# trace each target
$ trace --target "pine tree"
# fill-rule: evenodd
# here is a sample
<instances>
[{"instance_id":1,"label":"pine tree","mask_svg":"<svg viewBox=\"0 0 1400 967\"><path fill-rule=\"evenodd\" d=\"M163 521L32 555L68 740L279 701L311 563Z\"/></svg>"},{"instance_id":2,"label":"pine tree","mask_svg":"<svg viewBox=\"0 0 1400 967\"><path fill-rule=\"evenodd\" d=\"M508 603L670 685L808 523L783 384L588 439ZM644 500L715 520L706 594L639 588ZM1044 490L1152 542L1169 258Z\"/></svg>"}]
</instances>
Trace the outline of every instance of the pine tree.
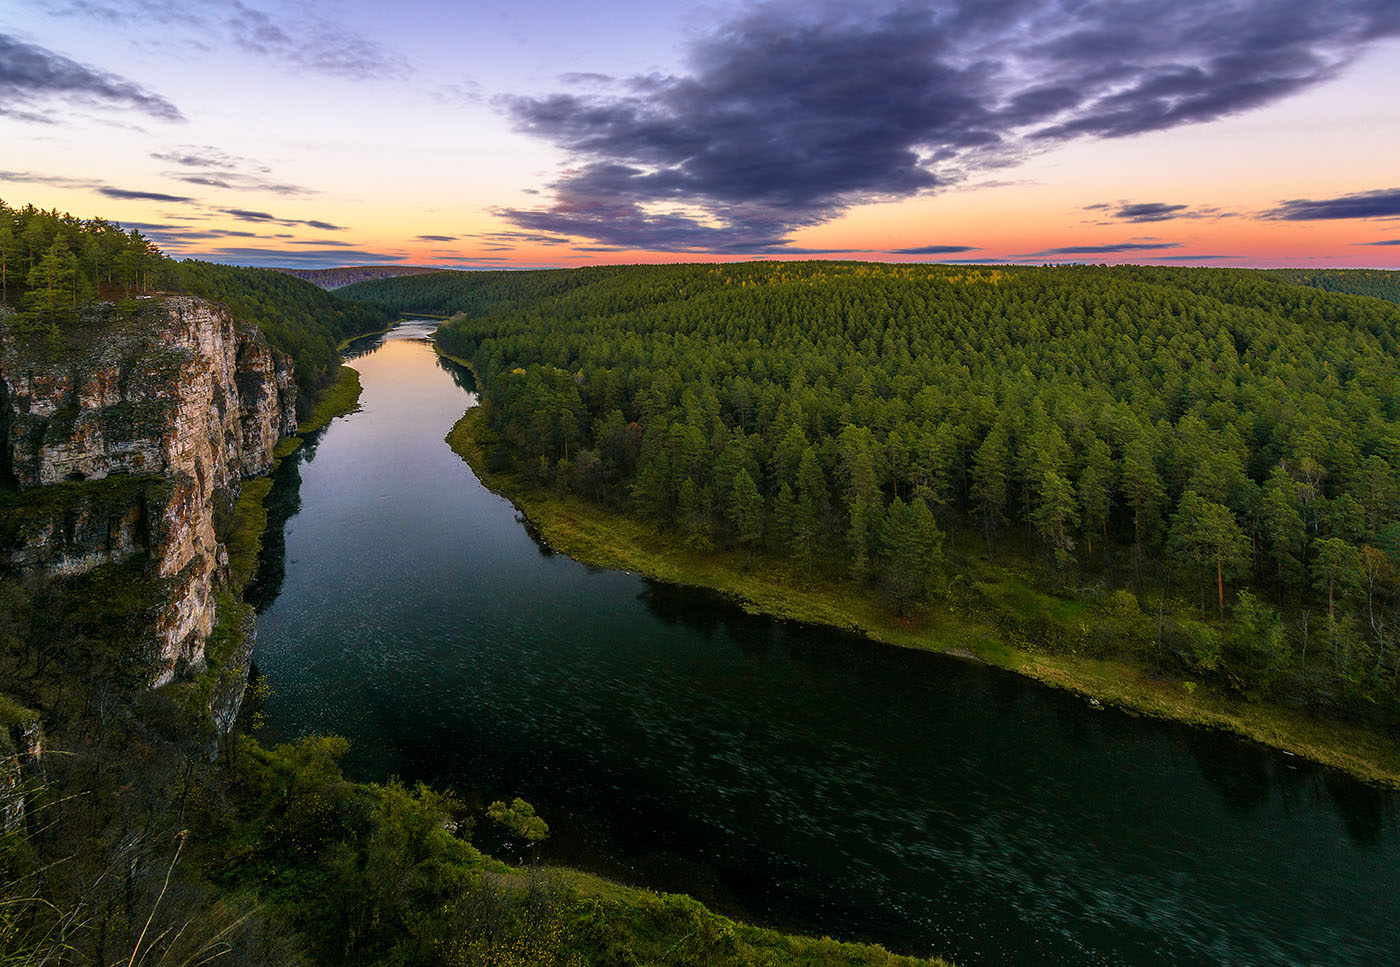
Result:
<instances>
[{"instance_id":1,"label":"pine tree","mask_svg":"<svg viewBox=\"0 0 1400 967\"><path fill-rule=\"evenodd\" d=\"M1224 615L1224 580L1240 575L1248 566L1249 541L1229 509L1220 503L1208 500L1189 490L1182 498L1173 522L1169 543L1182 561L1206 573L1213 572L1216 579L1220 615Z\"/></svg>"}]
</instances>

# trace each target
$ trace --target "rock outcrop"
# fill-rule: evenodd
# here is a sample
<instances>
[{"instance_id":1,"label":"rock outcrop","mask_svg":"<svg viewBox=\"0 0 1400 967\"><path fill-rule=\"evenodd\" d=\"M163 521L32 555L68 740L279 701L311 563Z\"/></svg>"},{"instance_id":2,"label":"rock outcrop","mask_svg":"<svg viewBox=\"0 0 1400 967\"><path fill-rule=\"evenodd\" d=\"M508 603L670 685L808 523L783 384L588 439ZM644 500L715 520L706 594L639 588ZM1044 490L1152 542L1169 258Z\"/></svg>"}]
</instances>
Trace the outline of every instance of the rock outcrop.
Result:
<instances>
[{"instance_id":1,"label":"rock outcrop","mask_svg":"<svg viewBox=\"0 0 1400 967\"><path fill-rule=\"evenodd\" d=\"M68 576L144 553L170 590L156 626L160 655L156 685L201 667L215 616L214 593L228 558L215 533L215 508L232 505L242 479L269 471L279 439L295 430L295 389L290 358L272 349L255 327L238 324L224 307L191 296L145 300L136 317L122 317L113 306L96 306L83 320L84 343L60 354L43 353L7 337L0 345L0 421L5 439L0 468L23 492L36 487L50 499L32 499L21 520L10 522L0 563L25 575Z\"/></svg>"},{"instance_id":2,"label":"rock outcrop","mask_svg":"<svg viewBox=\"0 0 1400 967\"><path fill-rule=\"evenodd\" d=\"M26 803L32 792L30 786L41 774L44 738L37 714L14 703L0 694L0 833L16 829L24 820Z\"/></svg>"}]
</instances>

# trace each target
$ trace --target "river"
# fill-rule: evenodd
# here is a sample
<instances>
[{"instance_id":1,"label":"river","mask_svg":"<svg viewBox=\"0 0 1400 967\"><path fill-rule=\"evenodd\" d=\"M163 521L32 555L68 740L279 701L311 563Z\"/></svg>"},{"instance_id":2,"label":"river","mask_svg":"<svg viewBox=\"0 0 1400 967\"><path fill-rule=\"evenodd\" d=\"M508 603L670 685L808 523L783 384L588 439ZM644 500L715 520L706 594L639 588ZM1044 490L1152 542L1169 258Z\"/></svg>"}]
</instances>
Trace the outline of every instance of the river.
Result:
<instances>
[{"instance_id":1,"label":"river","mask_svg":"<svg viewBox=\"0 0 1400 967\"><path fill-rule=\"evenodd\" d=\"M423 322L359 344L363 410L332 423L279 469L257 598L261 613L255 662L272 688L265 707L271 739L334 731L350 739L349 772L366 780L397 776L451 786L472 801L523 795L552 825L543 857L659 889L690 893L728 914L787 929L878 942L900 952L944 955L962 964L1383 964L1400 957L1400 824L1396 797L1294 758L1213 734L1093 708L1066 694L956 658L886 647L823 629L749 616L713 596L585 566L539 546L508 502L485 489L442 438L473 399L470 374L434 355Z\"/></svg>"}]
</instances>

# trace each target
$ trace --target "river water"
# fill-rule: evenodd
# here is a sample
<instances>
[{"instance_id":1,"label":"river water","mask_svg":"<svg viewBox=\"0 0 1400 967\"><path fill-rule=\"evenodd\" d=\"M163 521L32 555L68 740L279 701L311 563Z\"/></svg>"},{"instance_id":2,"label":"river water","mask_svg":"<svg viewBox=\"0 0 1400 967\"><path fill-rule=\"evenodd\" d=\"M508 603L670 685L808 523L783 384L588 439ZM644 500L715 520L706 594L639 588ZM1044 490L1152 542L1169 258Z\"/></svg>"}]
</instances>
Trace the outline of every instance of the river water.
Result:
<instances>
[{"instance_id":1,"label":"river water","mask_svg":"<svg viewBox=\"0 0 1400 967\"><path fill-rule=\"evenodd\" d=\"M507 501L486 490L442 439L473 399L470 375L432 353L426 324L412 323L361 345L362 411L333 423L280 468L257 600L262 611L255 661L273 689L266 705L272 739L332 731L350 738L352 775L448 784L473 801L523 795L552 825L542 856L662 890L690 893L730 915L799 931L880 942L900 952L946 955L961 964L1380 964L1400 961L1400 827L1396 798L1295 759L1216 735L1100 710L1015 676L952 658L880 646L831 631L749 616L712 596L587 567L539 546Z\"/></svg>"}]
</instances>

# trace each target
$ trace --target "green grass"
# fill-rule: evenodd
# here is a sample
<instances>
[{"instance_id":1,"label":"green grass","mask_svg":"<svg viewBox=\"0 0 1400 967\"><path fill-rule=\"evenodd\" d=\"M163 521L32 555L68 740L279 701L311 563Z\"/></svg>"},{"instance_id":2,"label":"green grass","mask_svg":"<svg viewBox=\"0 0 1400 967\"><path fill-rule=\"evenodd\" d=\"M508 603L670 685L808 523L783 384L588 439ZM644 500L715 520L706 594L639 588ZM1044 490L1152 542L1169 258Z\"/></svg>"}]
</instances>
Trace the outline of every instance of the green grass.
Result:
<instances>
[{"instance_id":1,"label":"green grass","mask_svg":"<svg viewBox=\"0 0 1400 967\"><path fill-rule=\"evenodd\" d=\"M234 508L232 529L224 542L229 554L231 591L240 594L256 573L262 537L267 525L268 516L264 503L274 484L269 475L244 481Z\"/></svg>"},{"instance_id":2,"label":"green grass","mask_svg":"<svg viewBox=\"0 0 1400 967\"><path fill-rule=\"evenodd\" d=\"M320 429L337 417L357 411L362 390L358 371L348 366L341 365L335 378L322 394L308 418L298 422L297 434L303 437Z\"/></svg>"},{"instance_id":3,"label":"green grass","mask_svg":"<svg viewBox=\"0 0 1400 967\"><path fill-rule=\"evenodd\" d=\"M499 445L478 409L469 410L448 433L446 441L486 486L512 500L550 547L591 565L640 572L659 581L715 589L749 612L835 627L889 644L955 654L990 664L1134 713L1225 731L1346 771L1364 780L1400 789L1400 749L1389 736L1364 726L1315 718L1295 709L1243 700L1208 686L1164 679L1151 670L1121 661L1096 659L1076 652L1109 621L1080 601L1043 593L1012 569L984 565L973 570L915 619L897 620L877 593L844 582L810 581L790 562L719 550L702 554L645 524L582 500L534 487L518 475L487 470L486 452Z\"/></svg>"},{"instance_id":4,"label":"green grass","mask_svg":"<svg viewBox=\"0 0 1400 967\"><path fill-rule=\"evenodd\" d=\"M0 693L0 742L7 741L8 730L12 727L36 722L39 717L37 713Z\"/></svg>"},{"instance_id":5,"label":"green grass","mask_svg":"<svg viewBox=\"0 0 1400 967\"><path fill-rule=\"evenodd\" d=\"M564 918L565 934L586 937L579 950L593 963L630 962L648 964L765 965L841 965L877 967L946 966L947 961L899 956L875 945L858 944L791 934L738 922L713 912L691 897L630 888L588 873L558 868L547 869L551 882L570 898Z\"/></svg>"},{"instance_id":6,"label":"green grass","mask_svg":"<svg viewBox=\"0 0 1400 967\"><path fill-rule=\"evenodd\" d=\"M342 365L333 381L325 390L306 419L299 421L295 435L281 439L274 450L274 461L279 462L300 447L307 436L323 428L336 418L356 412L359 408L359 400L362 390L358 372L351 367Z\"/></svg>"},{"instance_id":7,"label":"green grass","mask_svg":"<svg viewBox=\"0 0 1400 967\"><path fill-rule=\"evenodd\" d=\"M232 665L231 661L243 646L254 619L254 608L239 600L229 591L216 594L216 622L204 649L205 668L190 680L178 680L164 686L165 691L187 715L191 726L198 722L209 729L208 718L219 692L234 686L232 675L247 673L246 667Z\"/></svg>"}]
</instances>

